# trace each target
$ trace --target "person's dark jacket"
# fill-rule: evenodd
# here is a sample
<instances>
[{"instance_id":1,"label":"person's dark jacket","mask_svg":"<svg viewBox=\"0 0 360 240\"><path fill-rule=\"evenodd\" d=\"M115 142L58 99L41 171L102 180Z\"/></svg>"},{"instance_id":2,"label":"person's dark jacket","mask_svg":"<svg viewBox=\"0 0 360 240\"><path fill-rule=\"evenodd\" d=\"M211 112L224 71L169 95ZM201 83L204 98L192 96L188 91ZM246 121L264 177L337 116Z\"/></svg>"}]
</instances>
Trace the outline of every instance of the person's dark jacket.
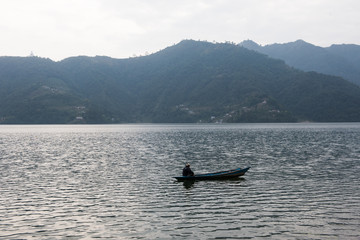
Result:
<instances>
[{"instance_id":1,"label":"person's dark jacket","mask_svg":"<svg viewBox=\"0 0 360 240\"><path fill-rule=\"evenodd\" d=\"M189 166L186 166L183 170L183 176L194 176L194 172L191 170Z\"/></svg>"}]
</instances>

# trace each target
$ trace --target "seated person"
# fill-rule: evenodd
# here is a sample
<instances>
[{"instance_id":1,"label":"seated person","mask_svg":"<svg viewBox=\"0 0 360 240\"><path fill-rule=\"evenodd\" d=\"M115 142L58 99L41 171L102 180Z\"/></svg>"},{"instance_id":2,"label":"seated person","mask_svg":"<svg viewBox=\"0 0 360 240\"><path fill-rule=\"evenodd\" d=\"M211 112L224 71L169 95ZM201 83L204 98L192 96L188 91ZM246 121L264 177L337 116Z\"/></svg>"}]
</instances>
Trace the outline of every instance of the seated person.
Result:
<instances>
[{"instance_id":1,"label":"seated person","mask_svg":"<svg viewBox=\"0 0 360 240\"><path fill-rule=\"evenodd\" d=\"M194 176L194 172L191 170L190 165L191 164L187 163L183 170L183 176Z\"/></svg>"}]
</instances>

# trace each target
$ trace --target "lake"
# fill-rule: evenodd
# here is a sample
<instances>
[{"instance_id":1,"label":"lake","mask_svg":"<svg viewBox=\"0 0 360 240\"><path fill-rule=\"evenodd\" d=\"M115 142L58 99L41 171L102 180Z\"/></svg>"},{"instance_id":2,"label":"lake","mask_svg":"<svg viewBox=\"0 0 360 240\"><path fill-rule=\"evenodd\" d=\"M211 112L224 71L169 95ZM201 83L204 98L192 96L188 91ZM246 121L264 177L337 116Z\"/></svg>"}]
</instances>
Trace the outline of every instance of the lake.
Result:
<instances>
[{"instance_id":1,"label":"lake","mask_svg":"<svg viewBox=\"0 0 360 240\"><path fill-rule=\"evenodd\" d=\"M0 239L270 239L360 239L360 123L325 124L305 123L301 124L234 124L212 125L179 124L129 125L0 125ZM188 184L176 181L171 177L181 175L182 169L188 161L196 174L250 166L250 170L240 179L217 181L200 181Z\"/></svg>"}]
</instances>

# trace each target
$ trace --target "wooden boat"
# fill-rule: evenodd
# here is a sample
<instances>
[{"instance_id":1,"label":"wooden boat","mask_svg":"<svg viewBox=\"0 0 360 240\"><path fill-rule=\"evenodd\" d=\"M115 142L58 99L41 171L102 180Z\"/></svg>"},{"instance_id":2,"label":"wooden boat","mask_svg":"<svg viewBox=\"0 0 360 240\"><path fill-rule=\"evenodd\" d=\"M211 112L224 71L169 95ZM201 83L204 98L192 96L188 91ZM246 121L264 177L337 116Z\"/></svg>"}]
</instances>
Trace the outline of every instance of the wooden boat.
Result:
<instances>
[{"instance_id":1,"label":"wooden boat","mask_svg":"<svg viewBox=\"0 0 360 240\"><path fill-rule=\"evenodd\" d=\"M235 178L243 175L251 168L249 167L245 168L239 168L225 171L215 172L213 173L199 174L192 176L181 176L173 177L179 181L196 180L218 180Z\"/></svg>"}]
</instances>

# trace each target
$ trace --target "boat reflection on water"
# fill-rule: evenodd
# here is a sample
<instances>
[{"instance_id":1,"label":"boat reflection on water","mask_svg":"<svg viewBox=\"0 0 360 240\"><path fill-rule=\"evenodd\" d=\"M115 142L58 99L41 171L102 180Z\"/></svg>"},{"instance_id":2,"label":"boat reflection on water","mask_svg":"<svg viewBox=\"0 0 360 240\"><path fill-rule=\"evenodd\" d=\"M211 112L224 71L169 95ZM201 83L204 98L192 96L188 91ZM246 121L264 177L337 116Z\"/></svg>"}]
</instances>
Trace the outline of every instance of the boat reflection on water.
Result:
<instances>
[{"instance_id":1,"label":"boat reflection on water","mask_svg":"<svg viewBox=\"0 0 360 240\"><path fill-rule=\"evenodd\" d=\"M216 179L216 181L217 182L230 182L234 183L235 182L240 182L245 181L247 180L243 177L235 177L237 178L223 179ZM197 183L198 181L193 179L192 180L188 180L182 181L184 188L189 189L193 187L196 181ZM215 181L215 180L204 180L207 182L211 182ZM180 181L176 181L174 182L178 182Z\"/></svg>"},{"instance_id":2,"label":"boat reflection on water","mask_svg":"<svg viewBox=\"0 0 360 240\"><path fill-rule=\"evenodd\" d=\"M183 186L187 189L188 189L192 188L195 182L195 180L187 180L183 182Z\"/></svg>"}]
</instances>

